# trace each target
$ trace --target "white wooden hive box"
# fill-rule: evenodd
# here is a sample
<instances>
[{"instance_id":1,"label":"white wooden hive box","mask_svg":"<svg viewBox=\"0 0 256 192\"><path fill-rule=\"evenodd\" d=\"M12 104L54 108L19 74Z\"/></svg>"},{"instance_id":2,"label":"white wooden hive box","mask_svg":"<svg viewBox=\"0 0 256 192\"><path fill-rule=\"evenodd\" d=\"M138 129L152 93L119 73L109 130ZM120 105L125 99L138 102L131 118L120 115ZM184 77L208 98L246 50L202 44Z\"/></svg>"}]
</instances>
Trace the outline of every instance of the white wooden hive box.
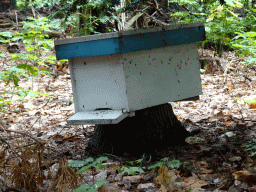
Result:
<instances>
[{"instance_id":1,"label":"white wooden hive box","mask_svg":"<svg viewBox=\"0 0 256 192\"><path fill-rule=\"evenodd\" d=\"M135 30L93 35L65 39L55 40L55 46L57 59L68 59L72 85L75 109L75 114L67 120L68 124L114 124L118 123L126 117L134 115L136 110L142 109L170 102L175 101L198 97L202 93L202 89L200 75L199 61L196 42L205 40L205 31L203 23L195 23L191 24L182 24L178 25Z\"/></svg>"}]
</instances>

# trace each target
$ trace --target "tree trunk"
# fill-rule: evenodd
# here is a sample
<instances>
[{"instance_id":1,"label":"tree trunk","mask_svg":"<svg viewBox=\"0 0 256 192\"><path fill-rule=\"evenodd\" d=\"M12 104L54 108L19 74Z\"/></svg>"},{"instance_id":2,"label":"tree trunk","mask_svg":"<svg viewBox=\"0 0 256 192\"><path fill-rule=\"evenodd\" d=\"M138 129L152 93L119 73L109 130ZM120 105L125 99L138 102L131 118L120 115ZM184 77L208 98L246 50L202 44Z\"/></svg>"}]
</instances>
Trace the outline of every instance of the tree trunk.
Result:
<instances>
[{"instance_id":1,"label":"tree trunk","mask_svg":"<svg viewBox=\"0 0 256 192\"><path fill-rule=\"evenodd\" d=\"M141 110L135 112L135 116L126 118L117 124L96 125L94 134L85 150L85 157L100 155L106 153L116 155L124 155L125 152L133 156L139 156L144 153L149 154L153 154L157 150L163 149L167 147L185 144L185 138L189 136L190 134L182 125L175 115L172 108L171 104L168 103Z\"/></svg>"}]
</instances>

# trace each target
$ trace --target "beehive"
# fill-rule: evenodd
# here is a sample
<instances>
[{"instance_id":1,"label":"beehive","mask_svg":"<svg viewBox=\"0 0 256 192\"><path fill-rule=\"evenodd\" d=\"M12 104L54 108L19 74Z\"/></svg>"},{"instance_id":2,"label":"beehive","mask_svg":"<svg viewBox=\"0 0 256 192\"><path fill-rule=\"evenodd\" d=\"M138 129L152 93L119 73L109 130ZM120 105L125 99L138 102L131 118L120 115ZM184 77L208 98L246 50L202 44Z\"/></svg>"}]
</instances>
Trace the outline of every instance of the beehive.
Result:
<instances>
[{"instance_id":1,"label":"beehive","mask_svg":"<svg viewBox=\"0 0 256 192\"><path fill-rule=\"evenodd\" d=\"M75 109L75 114L67 120L68 124L115 124L127 117L135 114L136 110L142 109L170 102L175 101L198 97L202 92L200 74L199 61L196 42L205 40L205 31L203 23L193 23L136 30L123 31L56 40L55 47L57 59L68 59L72 85Z\"/></svg>"}]
</instances>

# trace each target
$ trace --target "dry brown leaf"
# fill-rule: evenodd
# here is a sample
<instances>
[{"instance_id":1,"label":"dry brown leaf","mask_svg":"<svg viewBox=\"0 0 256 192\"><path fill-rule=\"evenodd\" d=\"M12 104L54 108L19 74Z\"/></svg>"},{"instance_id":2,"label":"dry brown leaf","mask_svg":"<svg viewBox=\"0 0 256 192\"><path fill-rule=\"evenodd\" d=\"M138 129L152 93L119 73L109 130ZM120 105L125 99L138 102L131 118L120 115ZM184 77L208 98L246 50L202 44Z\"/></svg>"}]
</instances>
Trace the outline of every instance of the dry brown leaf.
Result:
<instances>
[{"instance_id":1,"label":"dry brown leaf","mask_svg":"<svg viewBox=\"0 0 256 192\"><path fill-rule=\"evenodd\" d=\"M162 185L163 185L165 189L167 189L169 184L170 184L172 180L172 175L171 177L168 173L168 169L166 165L163 165L158 171L158 176L156 177L156 181L157 181Z\"/></svg>"},{"instance_id":2,"label":"dry brown leaf","mask_svg":"<svg viewBox=\"0 0 256 192\"><path fill-rule=\"evenodd\" d=\"M69 136L67 137L62 139L61 143L60 141L61 144L65 142L65 141L72 142L79 140L80 139L74 136Z\"/></svg>"},{"instance_id":3,"label":"dry brown leaf","mask_svg":"<svg viewBox=\"0 0 256 192\"><path fill-rule=\"evenodd\" d=\"M248 104L251 109L256 109L256 104L255 103L252 103Z\"/></svg>"}]
</instances>

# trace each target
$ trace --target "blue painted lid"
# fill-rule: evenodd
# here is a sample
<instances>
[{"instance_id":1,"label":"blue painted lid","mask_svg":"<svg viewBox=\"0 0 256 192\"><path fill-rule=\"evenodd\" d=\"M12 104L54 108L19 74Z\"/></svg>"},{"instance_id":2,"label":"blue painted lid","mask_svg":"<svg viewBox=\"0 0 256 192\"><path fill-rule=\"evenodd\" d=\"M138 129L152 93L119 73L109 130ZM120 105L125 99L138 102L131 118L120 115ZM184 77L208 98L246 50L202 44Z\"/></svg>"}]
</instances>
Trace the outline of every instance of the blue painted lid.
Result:
<instances>
[{"instance_id":1,"label":"blue painted lid","mask_svg":"<svg viewBox=\"0 0 256 192\"><path fill-rule=\"evenodd\" d=\"M205 32L204 23L192 23L188 24L183 24L164 26L152 28L140 29L133 30L127 31L123 31L100 34L77 37L72 38L60 39L54 41L57 59L67 59L80 57L84 57L106 55L133 52L142 50L146 50L163 47L196 42L205 40Z\"/></svg>"}]
</instances>

